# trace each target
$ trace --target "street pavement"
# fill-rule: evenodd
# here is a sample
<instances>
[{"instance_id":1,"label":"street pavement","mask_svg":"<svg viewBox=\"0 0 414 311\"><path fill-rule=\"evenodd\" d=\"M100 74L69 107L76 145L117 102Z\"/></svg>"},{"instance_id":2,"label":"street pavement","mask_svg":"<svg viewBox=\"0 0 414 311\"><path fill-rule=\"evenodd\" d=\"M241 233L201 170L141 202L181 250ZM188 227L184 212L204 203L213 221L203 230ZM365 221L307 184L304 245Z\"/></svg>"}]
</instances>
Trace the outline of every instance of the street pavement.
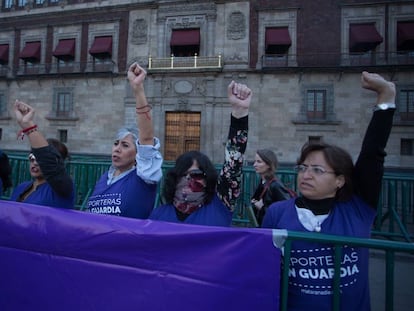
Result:
<instances>
[{"instance_id":1,"label":"street pavement","mask_svg":"<svg viewBox=\"0 0 414 311\"><path fill-rule=\"evenodd\" d=\"M394 296L393 311L414 311L414 255L395 253L394 274ZM385 252L371 250L370 263L370 279L371 301L372 311L390 311L385 309L385 300L386 288L385 290L386 279Z\"/></svg>"}]
</instances>

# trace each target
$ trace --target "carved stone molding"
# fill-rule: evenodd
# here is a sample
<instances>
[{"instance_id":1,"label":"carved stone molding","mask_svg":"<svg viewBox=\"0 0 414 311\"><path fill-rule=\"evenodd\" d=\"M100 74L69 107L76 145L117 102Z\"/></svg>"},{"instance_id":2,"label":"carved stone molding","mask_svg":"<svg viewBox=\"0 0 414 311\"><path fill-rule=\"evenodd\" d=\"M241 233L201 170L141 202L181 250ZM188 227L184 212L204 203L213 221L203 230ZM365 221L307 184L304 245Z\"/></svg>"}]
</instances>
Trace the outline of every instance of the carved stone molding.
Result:
<instances>
[{"instance_id":1,"label":"carved stone molding","mask_svg":"<svg viewBox=\"0 0 414 311\"><path fill-rule=\"evenodd\" d=\"M234 12L229 15L229 19L227 30L227 35L228 39L235 40L239 40L245 38L246 34L246 19L243 13L239 11L238 12Z\"/></svg>"},{"instance_id":2,"label":"carved stone molding","mask_svg":"<svg viewBox=\"0 0 414 311\"><path fill-rule=\"evenodd\" d=\"M131 43L136 45L145 44L147 43L148 29L148 24L146 20L144 19L136 19L133 23L132 30L132 34Z\"/></svg>"}]
</instances>

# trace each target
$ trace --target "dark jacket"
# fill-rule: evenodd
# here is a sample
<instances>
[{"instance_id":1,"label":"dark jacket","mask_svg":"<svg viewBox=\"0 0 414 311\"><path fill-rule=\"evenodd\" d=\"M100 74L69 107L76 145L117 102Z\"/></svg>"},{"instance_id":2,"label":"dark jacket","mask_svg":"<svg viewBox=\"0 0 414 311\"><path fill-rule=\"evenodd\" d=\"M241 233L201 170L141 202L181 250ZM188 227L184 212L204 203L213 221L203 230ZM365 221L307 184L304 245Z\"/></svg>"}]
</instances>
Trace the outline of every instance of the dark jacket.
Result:
<instances>
[{"instance_id":1,"label":"dark jacket","mask_svg":"<svg viewBox=\"0 0 414 311\"><path fill-rule=\"evenodd\" d=\"M261 225L262 221L267 209L271 204L275 202L289 199L291 197L285 186L278 180L274 179L269 186L265 192L262 197L264 206L260 209L257 209L253 204L253 209L255 213L259 226ZM252 199L260 200L260 197L265 187L265 183L264 185L261 181L255 192Z\"/></svg>"}]
</instances>

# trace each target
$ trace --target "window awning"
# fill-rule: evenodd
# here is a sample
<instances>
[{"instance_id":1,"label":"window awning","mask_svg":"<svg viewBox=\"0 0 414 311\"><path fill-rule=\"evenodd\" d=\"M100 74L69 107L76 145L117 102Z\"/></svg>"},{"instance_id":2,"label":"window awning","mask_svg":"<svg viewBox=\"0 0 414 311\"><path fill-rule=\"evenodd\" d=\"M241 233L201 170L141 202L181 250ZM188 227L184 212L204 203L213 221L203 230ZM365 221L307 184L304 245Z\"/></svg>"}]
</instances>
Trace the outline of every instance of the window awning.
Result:
<instances>
[{"instance_id":1,"label":"window awning","mask_svg":"<svg viewBox=\"0 0 414 311\"><path fill-rule=\"evenodd\" d=\"M351 24L349 32L349 46L350 52L366 52L374 49L378 45L384 41L381 35L380 35L375 27L375 24Z\"/></svg>"},{"instance_id":2,"label":"window awning","mask_svg":"<svg viewBox=\"0 0 414 311\"><path fill-rule=\"evenodd\" d=\"M9 59L9 44L1 44L0 47L0 64L7 64Z\"/></svg>"},{"instance_id":3,"label":"window awning","mask_svg":"<svg viewBox=\"0 0 414 311\"><path fill-rule=\"evenodd\" d=\"M101 37L95 37L94 41L89 51L89 53L93 56L98 58L103 57L111 57L112 55L112 36L103 36Z\"/></svg>"},{"instance_id":4,"label":"window awning","mask_svg":"<svg viewBox=\"0 0 414 311\"><path fill-rule=\"evenodd\" d=\"M20 53L19 57L24 60L29 62L40 61L41 44L40 40L35 42L27 42L25 46L21 52Z\"/></svg>"},{"instance_id":5,"label":"window awning","mask_svg":"<svg viewBox=\"0 0 414 311\"><path fill-rule=\"evenodd\" d=\"M53 56L58 57L56 58L63 59L74 58L75 54L75 39L61 39L63 40L59 40L59 42L53 53Z\"/></svg>"},{"instance_id":6,"label":"window awning","mask_svg":"<svg viewBox=\"0 0 414 311\"><path fill-rule=\"evenodd\" d=\"M400 50L414 50L414 22L399 22L397 25L397 49Z\"/></svg>"},{"instance_id":7,"label":"window awning","mask_svg":"<svg viewBox=\"0 0 414 311\"><path fill-rule=\"evenodd\" d=\"M181 29L177 30L177 29L172 31L171 39L170 42L170 46L188 46L199 45L200 43L200 30L198 29Z\"/></svg>"},{"instance_id":8,"label":"window awning","mask_svg":"<svg viewBox=\"0 0 414 311\"><path fill-rule=\"evenodd\" d=\"M292 43L291 40L288 29L287 27L280 27L278 28L266 28L265 39L266 48L270 45L287 46L291 46Z\"/></svg>"}]
</instances>

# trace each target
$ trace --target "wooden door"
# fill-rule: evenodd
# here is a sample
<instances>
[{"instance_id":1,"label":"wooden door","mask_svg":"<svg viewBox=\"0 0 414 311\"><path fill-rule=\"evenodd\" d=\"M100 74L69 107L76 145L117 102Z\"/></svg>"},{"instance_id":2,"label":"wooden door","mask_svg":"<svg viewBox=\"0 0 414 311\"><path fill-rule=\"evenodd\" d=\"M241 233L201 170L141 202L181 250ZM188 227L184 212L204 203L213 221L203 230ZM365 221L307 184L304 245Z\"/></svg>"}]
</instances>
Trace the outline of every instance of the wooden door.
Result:
<instances>
[{"instance_id":1,"label":"wooden door","mask_svg":"<svg viewBox=\"0 0 414 311\"><path fill-rule=\"evenodd\" d=\"M166 112L165 141L165 146L164 159L167 161L175 161L178 156L187 151L194 150L200 150L200 126L201 114L198 112Z\"/></svg>"}]
</instances>

